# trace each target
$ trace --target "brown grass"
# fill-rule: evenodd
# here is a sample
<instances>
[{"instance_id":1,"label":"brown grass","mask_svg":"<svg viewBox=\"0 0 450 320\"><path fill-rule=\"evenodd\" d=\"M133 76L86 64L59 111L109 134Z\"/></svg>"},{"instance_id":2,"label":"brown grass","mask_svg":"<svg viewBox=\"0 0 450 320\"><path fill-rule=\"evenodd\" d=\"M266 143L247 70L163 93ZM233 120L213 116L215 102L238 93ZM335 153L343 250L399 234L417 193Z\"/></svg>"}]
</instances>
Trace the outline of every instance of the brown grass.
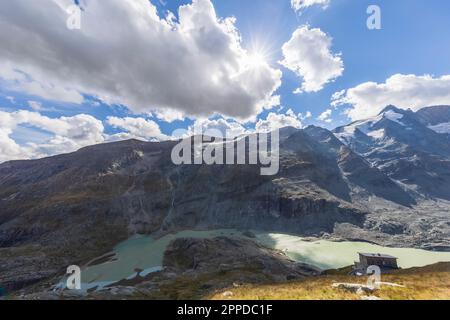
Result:
<instances>
[{"instance_id":1,"label":"brown grass","mask_svg":"<svg viewBox=\"0 0 450 320\"><path fill-rule=\"evenodd\" d=\"M219 300L224 299L223 292L230 291L234 294L230 299L237 300L358 300L362 297L356 294L350 293L344 290L332 288L332 284L338 282L367 284L367 277L357 277L339 274L335 272L337 274L329 274L313 278L280 284L264 285L247 285L237 288L231 288L218 292L207 297L208 299ZM405 270L401 270L391 274L382 276L382 281L404 285L405 288L400 287L382 286L380 290L376 292L372 295L384 300L450 300L450 265L445 263L427 267Z\"/></svg>"}]
</instances>

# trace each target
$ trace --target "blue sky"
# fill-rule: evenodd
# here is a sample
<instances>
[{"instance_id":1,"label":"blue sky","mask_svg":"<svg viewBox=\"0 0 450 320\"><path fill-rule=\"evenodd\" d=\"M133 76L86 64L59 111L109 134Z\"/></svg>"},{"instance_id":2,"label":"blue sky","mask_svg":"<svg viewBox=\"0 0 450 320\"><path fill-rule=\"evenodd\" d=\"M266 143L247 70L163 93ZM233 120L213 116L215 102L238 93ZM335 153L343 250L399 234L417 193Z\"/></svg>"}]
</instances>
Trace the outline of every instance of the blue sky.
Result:
<instances>
[{"instance_id":1,"label":"blue sky","mask_svg":"<svg viewBox=\"0 0 450 320\"><path fill-rule=\"evenodd\" d=\"M381 92L385 95L377 103L404 101L404 108L411 106L416 109L422 104L447 101L449 95L442 93L442 86L447 84L447 80L437 83L437 79L450 74L450 2L445 0L331 0L326 9L319 5L308 7L299 12L294 11L289 0L212 0L217 17L236 17L235 25L242 39L242 48L263 54L265 61L273 68L282 72L281 83L274 94L280 96L281 104L258 114L256 119L266 119L269 113L285 114L290 108L294 114L312 112L312 117L301 119L302 125L316 124L331 129L356 119L354 114L351 119L343 112L350 108L371 109L371 105L366 105L371 98ZM181 121L168 122L146 113L140 113L126 105L103 102L101 98L87 92L80 92L84 98L83 103L70 103L53 99L48 99L16 89L0 75L0 110L9 113L19 110L33 111L50 118L71 117L81 114L89 115L104 123L104 134L111 135L123 131L123 127L113 127L107 123L108 117L139 117L155 121L164 135L171 135L173 130L187 127L193 124L195 116ZM344 67L342 75L328 83L316 92L293 93L302 83L302 78L279 63L283 58L282 46L291 39L295 30L306 25L311 29L319 29L332 39L331 54L341 57ZM347 93L347 101L336 107L331 106L333 93L355 88L364 83L384 84L393 75L413 75L418 78L429 74L431 79L412 79L400 78L404 92L399 93L393 86L383 87L372 86L371 90L357 90L357 94ZM30 142L40 143L52 136L45 128L23 122L7 135L19 145L24 145ZM382 30L370 30L366 27L367 7L374 4L381 8ZM192 1L155 0L151 3L156 6L160 17L165 17L167 9L176 15L180 5L189 4ZM403 97L409 94L410 83L430 93L409 101ZM325 121L318 120L319 115L331 109L331 116ZM34 101L40 104L39 110L31 108L29 101ZM247 128L254 128L255 122L242 124ZM133 48L129 48L129 55L133 55ZM429 82L432 89L424 88ZM381 107L373 105L373 111ZM357 111L356 115L368 114ZM86 0L88 10L90 0ZM216 115L212 119L221 118Z\"/></svg>"},{"instance_id":2,"label":"blue sky","mask_svg":"<svg viewBox=\"0 0 450 320\"><path fill-rule=\"evenodd\" d=\"M268 0L246 1L214 1L219 14L224 16L233 15L237 17L237 24L245 42L255 37L263 40L269 38L269 44L273 41L274 53L273 62L279 61L282 57L279 49L299 25L308 24L314 27L318 27L332 37L334 51L342 53L345 66L344 75L317 93L296 95L291 93L298 85L298 78L288 71L283 74L283 85L280 91L283 105L291 107L298 111L311 110L315 117L330 107L330 96L336 92L368 81L383 82L392 75L397 73L421 75L426 74L441 75L448 74L450 70L450 34L443 30L450 30L450 2L443 0L400 0L390 1L340 0L332 1L326 10L319 7L313 7L298 15L290 7L289 1L272 1ZM366 10L370 4L378 4L382 11L382 30L368 30L366 26L367 15ZM333 115L333 123L326 124L312 120L311 123L332 128L350 120L345 116L341 116L338 110Z\"/></svg>"}]
</instances>

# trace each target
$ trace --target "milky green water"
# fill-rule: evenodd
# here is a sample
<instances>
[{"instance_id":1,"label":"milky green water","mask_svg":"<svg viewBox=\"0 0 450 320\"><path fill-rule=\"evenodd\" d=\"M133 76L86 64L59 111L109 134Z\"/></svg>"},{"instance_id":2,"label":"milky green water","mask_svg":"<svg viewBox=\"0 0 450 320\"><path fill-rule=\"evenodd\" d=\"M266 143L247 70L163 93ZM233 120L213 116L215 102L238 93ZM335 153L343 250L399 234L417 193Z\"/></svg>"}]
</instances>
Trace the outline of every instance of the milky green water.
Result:
<instances>
[{"instance_id":1,"label":"milky green water","mask_svg":"<svg viewBox=\"0 0 450 320\"><path fill-rule=\"evenodd\" d=\"M291 235L260 232L254 232L257 241L268 247L284 251L289 257L296 261L307 263L326 269L338 268L352 265L358 258L358 252L381 253L393 255L399 258L399 266L403 268L418 267L432 264L443 261L450 261L450 252L435 252L416 249L394 248L389 248L361 242L334 242L323 240L311 242L300 237ZM123 279L132 278L137 275L136 269L145 270L139 274L143 276L162 269L164 251L170 242L178 238L213 238L219 236L234 236L243 237L241 232L234 230L215 230L213 231L186 231L166 236L156 240L147 236L134 237L119 244L114 250L117 260L85 268L82 272L82 281L85 288L106 285Z\"/></svg>"},{"instance_id":2,"label":"milky green water","mask_svg":"<svg viewBox=\"0 0 450 320\"><path fill-rule=\"evenodd\" d=\"M306 241L301 237L283 234L257 233L257 237L260 242L265 245L272 248L284 251L290 258L296 261L303 262L318 266L323 269L331 269L345 267L351 265L359 259L358 252L367 253L380 253L392 255L399 258L398 263L401 268L421 267L439 262L450 261L450 252L436 252L417 249L405 248L390 248L362 242L353 242L349 241L341 242L336 242L321 240L312 242Z\"/></svg>"},{"instance_id":3,"label":"milky green water","mask_svg":"<svg viewBox=\"0 0 450 320\"><path fill-rule=\"evenodd\" d=\"M85 268L82 272L82 283L89 283L104 284L118 281L122 279L133 278L136 274L135 269L145 270L140 274L144 276L148 273L161 270L163 262L164 253L168 245L174 240L180 238L213 238L219 236L236 236L242 233L232 230L215 230L213 231L185 231L168 235L156 240L148 236L136 236L121 243L112 250L116 255L117 260Z\"/></svg>"}]
</instances>

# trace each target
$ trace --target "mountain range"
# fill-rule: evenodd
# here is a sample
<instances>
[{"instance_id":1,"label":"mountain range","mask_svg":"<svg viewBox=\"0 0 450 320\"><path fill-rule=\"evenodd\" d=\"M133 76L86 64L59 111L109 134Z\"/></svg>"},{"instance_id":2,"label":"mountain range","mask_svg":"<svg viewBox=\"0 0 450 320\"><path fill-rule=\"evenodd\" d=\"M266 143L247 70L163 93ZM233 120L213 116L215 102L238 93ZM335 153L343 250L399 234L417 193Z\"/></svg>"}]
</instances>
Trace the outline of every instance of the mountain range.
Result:
<instances>
[{"instance_id":1,"label":"mountain range","mask_svg":"<svg viewBox=\"0 0 450 320\"><path fill-rule=\"evenodd\" d=\"M175 231L232 228L242 230L263 230L334 239L362 240L385 245L450 251L450 225L448 217L450 206L450 106L427 107L417 112L388 106L376 117L355 122L331 131L313 125L303 129L283 128L280 133L280 172L275 176L261 176L259 165L173 165L170 154L177 141L147 142L133 140L90 146L73 153L37 160L13 161L0 164L0 282L12 289L18 289L62 273L69 264L80 264L111 250L116 244L137 234L146 234L158 237Z\"/></svg>"}]
</instances>

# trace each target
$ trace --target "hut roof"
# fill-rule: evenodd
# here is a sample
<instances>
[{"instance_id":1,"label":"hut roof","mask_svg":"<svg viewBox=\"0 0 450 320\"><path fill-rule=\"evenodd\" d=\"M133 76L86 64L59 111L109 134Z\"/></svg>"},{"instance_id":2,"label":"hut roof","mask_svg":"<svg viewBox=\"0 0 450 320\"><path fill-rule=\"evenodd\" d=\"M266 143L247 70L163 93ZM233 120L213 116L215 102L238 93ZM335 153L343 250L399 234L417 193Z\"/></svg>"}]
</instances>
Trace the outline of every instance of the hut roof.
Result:
<instances>
[{"instance_id":1,"label":"hut roof","mask_svg":"<svg viewBox=\"0 0 450 320\"><path fill-rule=\"evenodd\" d=\"M397 260L399 258L390 255L377 253L360 253L358 254L364 257L380 258L391 259L395 259Z\"/></svg>"}]
</instances>

